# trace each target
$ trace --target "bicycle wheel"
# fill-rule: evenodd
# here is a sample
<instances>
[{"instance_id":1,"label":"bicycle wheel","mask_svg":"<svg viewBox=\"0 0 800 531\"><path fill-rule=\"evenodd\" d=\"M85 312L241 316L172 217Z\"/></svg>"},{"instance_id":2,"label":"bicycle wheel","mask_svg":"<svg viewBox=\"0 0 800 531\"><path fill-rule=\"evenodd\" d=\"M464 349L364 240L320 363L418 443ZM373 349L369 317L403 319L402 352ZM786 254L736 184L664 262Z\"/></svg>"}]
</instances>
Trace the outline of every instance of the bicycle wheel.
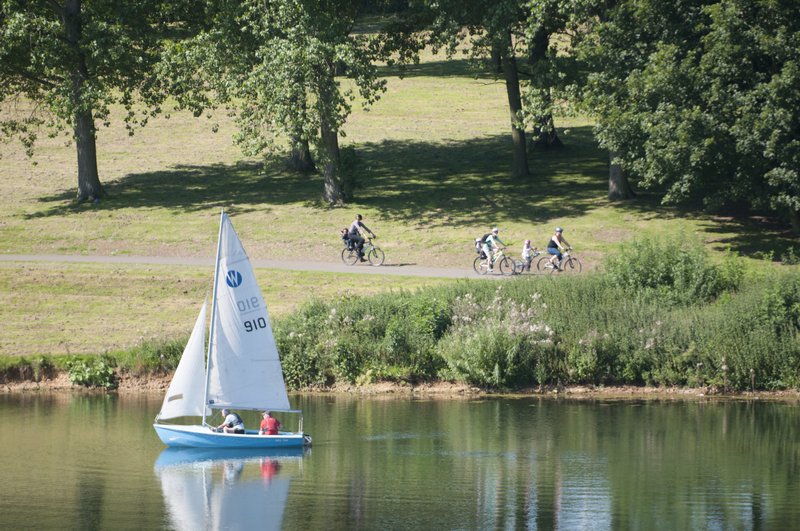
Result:
<instances>
[{"instance_id":1,"label":"bicycle wheel","mask_svg":"<svg viewBox=\"0 0 800 531\"><path fill-rule=\"evenodd\" d=\"M385 259L385 254L379 247L374 247L369 250L367 257L371 265L378 266L382 265Z\"/></svg>"},{"instance_id":2,"label":"bicycle wheel","mask_svg":"<svg viewBox=\"0 0 800 531\"><path fill-rule=\"evenodd\" d=\"M566 273L572 273L570 274L580 273L582 269L582 265L578 258L574 257L570 257L570 258L564 261L561 266L562 271Z\"/></svg>"},{"instance_id":3,"label":"bicycle wheel","mask_svg":"<svg viewBox=\"0 0 800 531\"><path fill-rule=\"evenodd\" d=\"M505 276L510 276L514 274L516 270L516 266L513 260L503 255L499 261L500 273Z\"/></svg>"},{"instance_id":4,"label":"bicycle wheel","mask_svg":"<svg viewBox=\"0 0 800 531\"><path fill-rule=\"evenodd\" d=\"M358 260L358 255L356 251L347 248L343 248L341 255L342 261L347 265L354 265Z\"/></svg>"},{"instance_id":5,"label":"bicycle wheel","mask_svg":"<svg viewBox=\"0 0 800 531\"><path fill-rule=\"evenodd\" d=\"M488 273L488 261L480 256L475 258L473 264L473 268L476 273L480 275L484 275Z\"/></svg>"},{"instance_id":6,"label":"bicycle wheel","mask_svg":"<svg viewBox=\"0 0 800 531\"><path fill-rule=\"evenodd\" d=\"M538 272L543 273L552 272L553 270L550 260L551 256L549 255L545 255L540 258L537 263L537 268Z\"/></svg>"}]
</instances>

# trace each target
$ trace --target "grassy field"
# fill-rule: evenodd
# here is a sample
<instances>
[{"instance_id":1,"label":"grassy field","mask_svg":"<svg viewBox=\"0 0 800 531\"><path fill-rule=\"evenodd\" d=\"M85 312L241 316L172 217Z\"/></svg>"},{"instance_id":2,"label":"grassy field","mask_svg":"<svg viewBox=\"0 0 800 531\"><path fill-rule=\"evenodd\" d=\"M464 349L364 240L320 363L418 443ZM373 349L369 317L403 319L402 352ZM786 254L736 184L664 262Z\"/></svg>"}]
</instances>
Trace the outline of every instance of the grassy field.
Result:
<instances>
[{"instance_id":1,"label":"grassy field","mask_svg":"<svg viewBox=\"0 0 800 531\"><path fill-rule=\"evenodd\" d=\"M566 147L558 152L530 152L531 179L522 182L509 178L511 151L504 85L486 77L475 76L465 61L445 61L440 57L429 57L402 77L387 67L388 91L368 113L355 106L341 143L356 150L357 199L345 208L331 208L320 202L322 179L288 172L281 163L244 158L231 141L235 126L223 111L196 119L183 112L156 119L130 137L118 119L98 133L99 170L109 196L97 204L75 204L76 156L73 145L43 135L32 164L18 144L0 144L0 254L32 254L213 256L220 207L229 211L251 258L337 262L340 243L338 232L360 211L387 254L387 264L410 264L470 269L473 239L495 225L516 253L526 237L543 247L556 224L566 227L565 235L591 270L619 243L639 235L655 234L695 236L716 253L729 250L759 259L780 257L795 242L776 227L753 221L710 216L659 206L647 195L620 204L607 202L607 155L594 145L588 121L566 117L557 121ZM187 333L212 276L205 269L144 266L10 263L0 264L0 355L99 353L135 344L139 339ZM312 295L328 297L351 293L413 288L446 280L395 277L363 279L359 276L259 271L260 281L273 314L285 314Z\"/></svg>"}]
</instances>

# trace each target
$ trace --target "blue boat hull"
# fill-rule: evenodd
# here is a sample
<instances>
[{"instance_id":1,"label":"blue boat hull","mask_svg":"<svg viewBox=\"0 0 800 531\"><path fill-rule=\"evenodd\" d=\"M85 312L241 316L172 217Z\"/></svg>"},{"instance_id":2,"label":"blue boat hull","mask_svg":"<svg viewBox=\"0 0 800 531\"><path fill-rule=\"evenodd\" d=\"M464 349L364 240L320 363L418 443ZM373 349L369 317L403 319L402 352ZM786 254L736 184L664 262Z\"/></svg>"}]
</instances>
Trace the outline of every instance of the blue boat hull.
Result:
<instances>
[{"instance_id":1,"label":"blue boat hull","mask_svg":"<svg viewBox=\"0 0 800 531\"><path fill-rule=\"evenodd\" d=\"M154 429L164 444L171 447L206 448L260 448L264 449L291 448L300 448L310 445L310 438L302 433L282 432L278 435L270 436L260 435L257 431L250 430L244 434L221 433L213 432L209 428L200 426L154 424Z\"/></svg>"},{"instance_id":2,"label":"blue boat hull","mask_svg":"<svg viewBox=\"0 0 800 531\"><path fill-rule=\"evenodd\" d=\"M178 447L169 447L164 449L157 459L154 466L157 470L171 467L201 463L231 460L244 461L270 459L274 460L301 459L310 449L301 447L281 448L199 448Z\"/></svg>"}]
</instances>

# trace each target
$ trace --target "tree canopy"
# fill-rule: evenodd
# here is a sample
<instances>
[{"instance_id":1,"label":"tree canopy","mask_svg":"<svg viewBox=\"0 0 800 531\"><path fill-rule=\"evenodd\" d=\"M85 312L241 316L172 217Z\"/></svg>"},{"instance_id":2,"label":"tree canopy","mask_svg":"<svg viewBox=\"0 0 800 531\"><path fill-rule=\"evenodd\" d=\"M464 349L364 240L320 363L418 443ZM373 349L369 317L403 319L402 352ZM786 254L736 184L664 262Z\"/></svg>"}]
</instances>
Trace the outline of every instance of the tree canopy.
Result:
<instances>
[{"instance_id":1,"label":"tree canopy","mask_svg":"<svg viewBox=\"0 0 800 531\"><path fill-rule=\"evenodd\" d=\"M633 0L620 2L592 28L578 49L592 69L586 89L586 103L598 119L597 136L601 144L616 152L623 167L641 185L661 192L664 203L700 202L710 210L743 207L784 212L798 230L800 206L800 77L800 6L797 2L760 0L691 1L676 3Z\"/></svg>"},{"instance_id":2,"label":"tree canopy","mask_svg":"<svg viewBox=\"0 0 800 531\"><path fill-rule=\"evenodd\" d=\"M237 141L248 155L271 153L277 139L289 139L294 150L307 151L309 143L316 146L325 180L323 198L331 204L341 203L350 196L350 184L342 174L338 139L358 90L366 106L375 101L384 89L384 82L378 78L375 60L380 52L372 36L353 31L363 3L355 0L324 1L318 0L245 0L238 3L220 2L212 3L213 23L189 40L175 43L168 54L171 78L178 80L172 87L181 104L199 113L208 105L224 104L235 110L239 131ZM345 75L354 82L355 90L341 87L337 74Z\"/></svg>"},{"instance_id":3,"label":"tree canopy","mask_svg":"<svg viewBox=\"0 0 800 531\"><path fill-rule=\"evenodd\" d=\"M159 58L165 28L184 3L143 0L120 2L112 0L1 0L0 5L0 103L23 97L34 104L32 112L7 116L0 124L2 134L19 137L30 154L42 127L52 134L68 130L75 140L78 153L78 199L98 198L104 194L97 170L95 139L95 122L108 123L111 104L120 103L128 110L124 120L130 127L146 124L149 112L137 113L134 109L134 102L143 102L155 113L163 96L153 68Z\"/></svg>"}]
</instances>

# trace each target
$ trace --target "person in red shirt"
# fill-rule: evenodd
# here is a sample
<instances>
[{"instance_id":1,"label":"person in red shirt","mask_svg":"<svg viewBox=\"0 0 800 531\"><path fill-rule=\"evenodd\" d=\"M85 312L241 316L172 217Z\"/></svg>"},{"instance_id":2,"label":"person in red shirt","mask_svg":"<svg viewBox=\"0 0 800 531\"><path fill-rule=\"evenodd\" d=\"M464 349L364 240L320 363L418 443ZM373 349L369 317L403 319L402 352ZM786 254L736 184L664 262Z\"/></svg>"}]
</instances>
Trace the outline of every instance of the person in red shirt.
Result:
<instances>
[{"instance_id":1,"label":"person in red shirt","mask_svg":"<svg viewBox=\"0 0 800 531\"><path fill-rule=\"evenodd\" d=\"M260 434L265 435L278 435L281 424L277 419L271 416L269 411L265 411L263 415L263 419L260 426Z\"/></svg>"}]
</instances>

